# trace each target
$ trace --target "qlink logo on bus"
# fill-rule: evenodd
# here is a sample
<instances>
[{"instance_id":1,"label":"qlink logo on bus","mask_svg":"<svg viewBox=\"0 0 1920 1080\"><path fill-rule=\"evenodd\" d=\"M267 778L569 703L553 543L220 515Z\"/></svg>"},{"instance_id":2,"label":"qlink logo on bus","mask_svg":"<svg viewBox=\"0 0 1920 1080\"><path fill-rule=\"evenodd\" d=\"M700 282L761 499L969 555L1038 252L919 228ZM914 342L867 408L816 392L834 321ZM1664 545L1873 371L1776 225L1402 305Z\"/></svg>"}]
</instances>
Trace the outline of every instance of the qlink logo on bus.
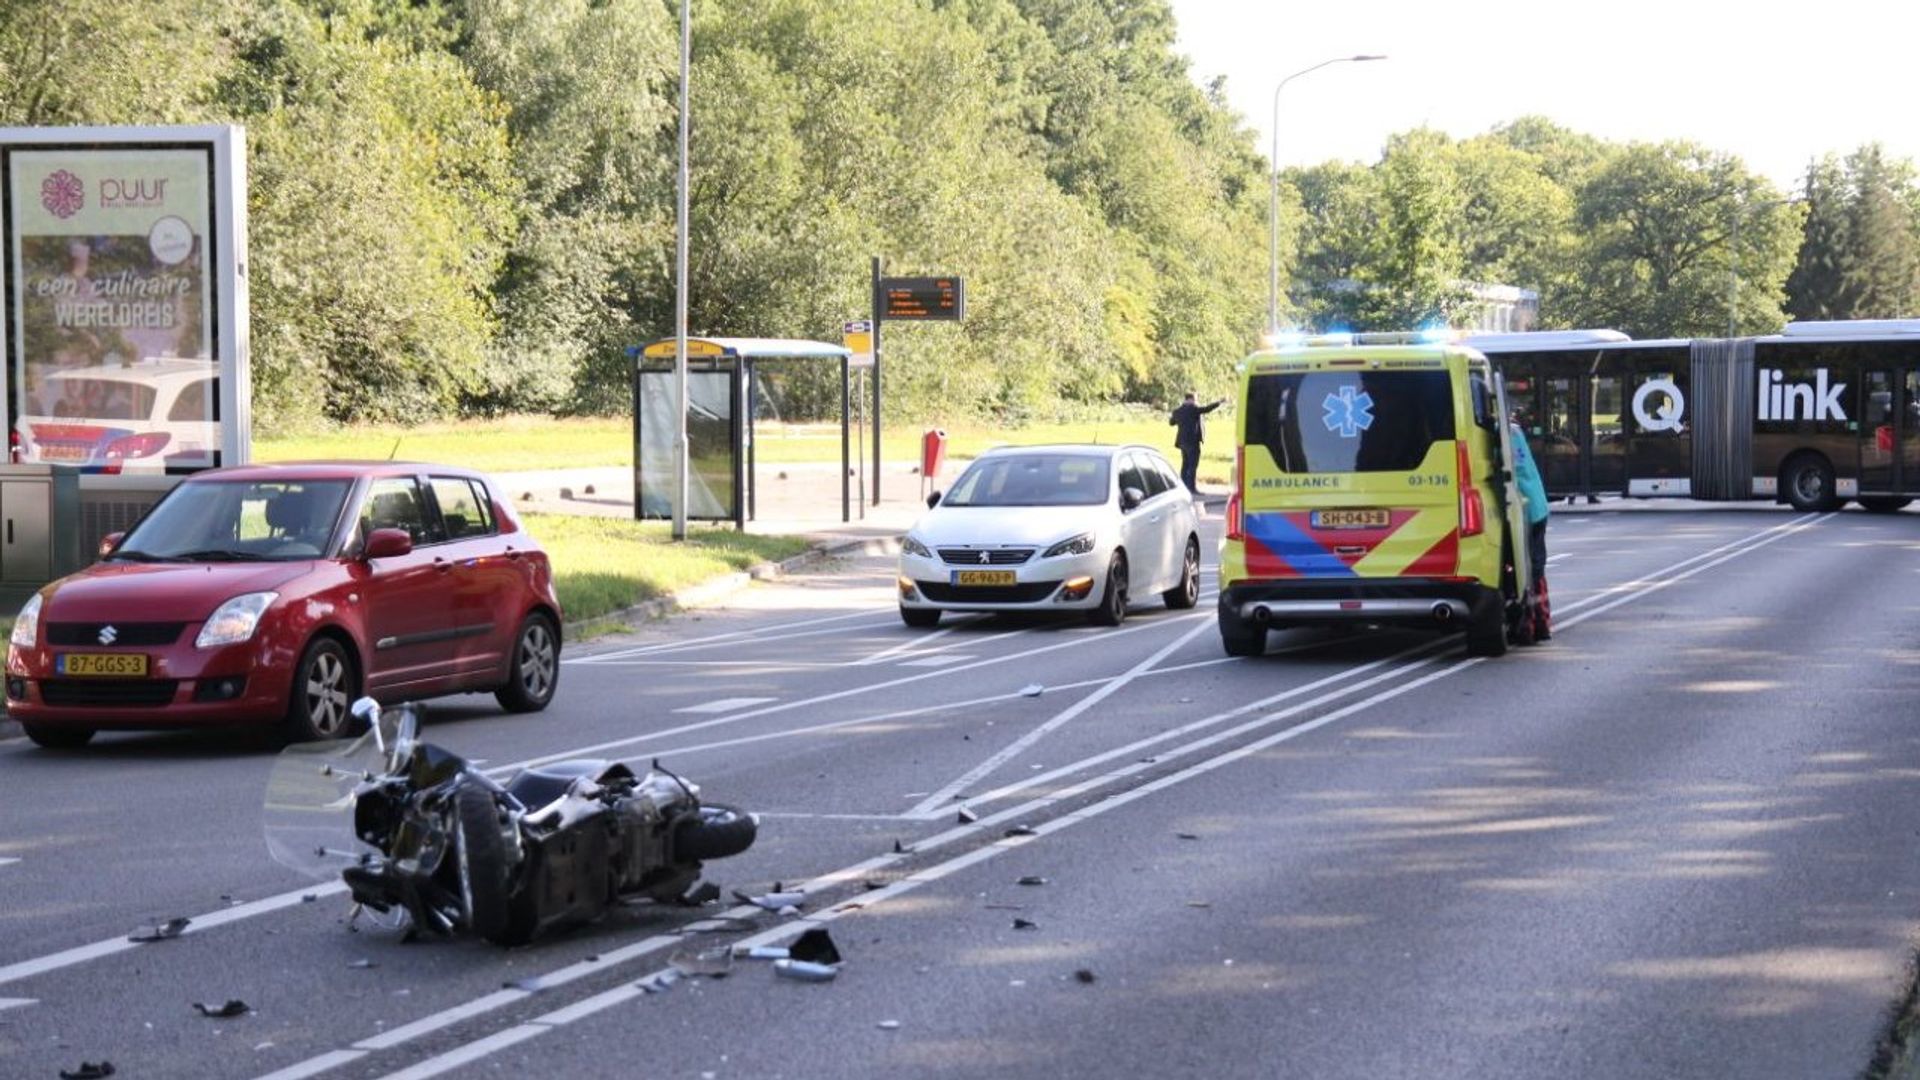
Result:
<instances>
[{"instance_id":1,"label":"qlink logo on bus","mask_svg":"<svg viewBox=\"0 0 1920 1080\"><path fill-rule=\"evenodd\" d=\"M1829 383L1829 371L1824 368L1815 370L1813 382L1785 383L1785 373L1777 369L1761 368L1758 372L1758 388L1756 417L1760 421L1830 420L1843 422L1849 419L1841 402L1841 395L1848 385L1843 382Z\"/></svg>"}]
</instances>

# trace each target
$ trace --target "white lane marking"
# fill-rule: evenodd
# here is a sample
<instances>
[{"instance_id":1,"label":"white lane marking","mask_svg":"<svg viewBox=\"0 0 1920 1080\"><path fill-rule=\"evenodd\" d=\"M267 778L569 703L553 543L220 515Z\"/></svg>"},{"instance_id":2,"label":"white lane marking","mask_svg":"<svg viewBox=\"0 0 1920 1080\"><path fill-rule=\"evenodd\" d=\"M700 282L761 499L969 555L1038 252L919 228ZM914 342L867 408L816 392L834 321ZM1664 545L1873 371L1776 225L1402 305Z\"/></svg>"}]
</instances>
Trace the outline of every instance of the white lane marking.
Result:
<instances>
[{"instance_id":1,"label":"white lane marking","mask_svg":"<svg viewBox=\"0 0 1920 1080\"><path fill-rule=\"evenodd\" d=\"M955 797L966 792L970 787L1072 720L1118 691L1210 627L1207 623L1202 622L1093 692L1034 728L959 777L938 789L907 812L910 817L946 810Z\"/></svg>"},{"instance_id":2,"label":"white lane marking","mask_svg":"<svg viewBox=\"0 0 1920 1080\"><path fill-rule=\"evenodd\" d=\"M182 934L193 934L303 903L308 896L318 899L347 892L343 881L333 881L192 917ZM65 950L61 952L0 967L0 985L107 956L144 947L121 936Z\"/></svg>"},{"instance_id":3,"label":"white lane marking","mask_svg":"<svg viewBox=\"0 0 1920 1080\"><path fill-rule=\"evenodd\" d=\"M1118 637L1172 626L1202 616L1198 613L1126 626L1108 631L1097 637L1073 637L1007 657L993 657L918 674L903 676L784 703L766 706L733 715L572 749L564 752L529 759L489 772L497 773L625 748L713 727L735 724L775 713L809 707L1000 664L1022 661L1051 652L1096 644L1105 645Z\"/></svg>"},{"instance_id":4,"label":"white lane marking","mask_svg":"<svg viewBox=\"0 0 1920 1080\"><path fill-rule=\"evenodd\" d=\"M720 643L737 643L738 639L777 635L790 628L840 622L862 618L881 619L884 613L863 610L843 614L754 627L744 630L727 632L700 638L685 639L644 646L638 646L575 658L569 662L584 664L667 651L671 651Z\"/></svg>"},{"instance_id":5,"label":"white lane marking","mask_svg":"<svg viewBox=\"0 0 1920 1080\"><path fill-rule=\"evenodd\" d=\"M298 904L308 895L320 898L346 892L344 882L332 882L197 916L184 932L193 933ZM118 937L0 968L0 985L37 974L70 966L138 947ZM1788 534L1782 530L1797 532L1801 527L1820 523L1836 515L1830 513L1816 517L1806 516L1781 524L1671 565L1664 572L1669 572L1738 547L1751 540L1756 548ZM589 754L594 751L738 721L746 717L730 717L683 726L679 729L593 747L586 747L564 754L530 760L488 771L497 774L536 764ZM1625 586L1601 590L1590 596L1562 605L1563 613L1611 598L1615 601L1592 613L1596 615L1631 600L1635 594L1615 595L1636 585L1648 584L1652 577L1643 577ZM890 865L901 856L881 856L815 880L821 886L837 883ZM1101 779L1097 777L1049 797L1023 804L982 819L981 824L1006 820L1011 816L1085 790L1088 784L1097 784ZM961 668L929 673L828 695L813 701L836 699L968 669ZM1098 640L1108 641L1115 637L1174 623L1178 620L1167 620L1114 630ZM1029 656L1085 643L1086 638L1047 646L1022 655ZM1649 592L1690 576L1690 573L1658 583L1645 590ZM314 1072L284 1072L280 1080L292 1080L296 1076L311 1076ZM933 850L930 840L915 843L915 850ZM1563 625L1570 626L1591 616L1583 615L1575 619L1562 619ZM1127 776L1129 769L1122 769L1108 775ZM921 711L932 711L952 706L933 706ZM950 830L933 839L955 835ZM976 667L995 662L990 660L970 666ZM811 702L795 702L795 706Z\"/></svg>"},{"instance_id":6,"label":"white lane marking","mask_svg":"<svg viewBox=\"0 0 1920 1080\"><path fill-rule=\"evenodd\" d=\"M825 923L945 877L1042 836L1057 832L1139 799L1259 753L1482 662L1486 658L1464 657L1406 684L1389 688L1330 713L1195 763L1173 773L1033 827L1034 836L1003 839L928 868L843 904L770 929L737 943L750 946L774 943L792 936L797 923L812 925ZM798 887L800 892L813 893L887 869L917 853L930 852L1118 781L1155 766L1158 760L1135 762L915 842L910 852L880 855L815 878ZM384 1080L424 1080L478 1059L498 1048L516 1043L634 997L630 984L593 996L531 1021L469 1043L395 1073ZM455 1021L443 1018L458 1012L461 1020L498 1006L476 1007L502 995L496 994L409 1025L419 1033L440 1029ZM325 1071L311 1067L325 1058L339 1058L338 1051L262 1080L292 1080ZM1233 733L1223 732L1164 753L1175 758L1217 743ZM1304 704L1242 726L1237 732L1294 715L1308 706ZM415 1036L401 1029L379 1037L385 1049ZM1405 674L1436 661L1428 656L1381 675ZM1709 568L1704 566L1650 586L1651 592ZM640 956L643 942L620 951L628 958ZM682 940L677 936L661 936L657 949ZM554 975L536 980L542 986L553 985ZM1579 618L1590 617L1615 606L1611 604ZM1781 537L1773 536L1755 545L1761 546ZM354 1045L370 1046L374 1039Z\"/></svg>"},{"instance_id":7,"label":"white lane marking","mask_svg":"<svg viewBox=\"0 0 1920 1080\"><path fill-rule=\"evenodd\" d=\"M897 666L904 667L944 667L974 659L971 654L931 654L901 661Z\"/></svg>"},{"instance_id":8,"label":"white lane marking","mask_svg":"<svg viewBox=\"0 0 1920 1080\"><path fill-rule=\"evenodd\" d=\"M842 668L848 666L845 662L805 661L757 659L720 660L647 659L643 658L614 661L592 666L613 668L636 667L717 668L749 667L768 672L790 669L813 669Z\"/></svg>"},{"instance_id":9,"label":"white lane marking","mask_svg":"<svg viewBox=\"0 0 1920 1080\"><path fill-rule=\"evenodd\" d=\"M675 713L706 714L729 713L779 700L771 697L741 697L720 699L696 705L671 710Z\"/></svg>"},{"instance_id":10,"label":"white lane marking","mask_svg":"<svg viewBox=\"0 0 1920 1080\"><path fill-rule=\"evenodd\" d=\"M0 998L0 1011L4 1011L33 1005L37 1003L38 999L22 998Z\"/></svg>"},{"instance_id":11,"label":"white lane marking","mask_svg":"<svg viewBox=\"0 0 1920 1080\"><path fill-rule=\"evenodd\" d=\"M1550 555L1546 561L1549 565L1555 562L1563 560L1572 557L1571 553L1561 553Z\"/></svg>"},{"instance_id":12,"label":"white lane marking","mask_svg":"<svg viewBox=\"0 0 1920 1080\"><path fill-rule=\"evenodd\" d=\"M0 857L0 867L2 867L20 862L21 860L16 857Z\"/></svg>"},{"instance_id":13,"label":"white lane marking","mask_svg":"<svg viewBox=\"0 0 1920 1080\"><path fill-rule=\"evenodd\" d=\"M904 642L896 644L863 658L850 662L849 666L860 666L878 663L903 652L916 651L923 651L925 645L955 632L963 623L958 623L937 629L931 632L917 635Z\"/></svg>"}]
</instances>

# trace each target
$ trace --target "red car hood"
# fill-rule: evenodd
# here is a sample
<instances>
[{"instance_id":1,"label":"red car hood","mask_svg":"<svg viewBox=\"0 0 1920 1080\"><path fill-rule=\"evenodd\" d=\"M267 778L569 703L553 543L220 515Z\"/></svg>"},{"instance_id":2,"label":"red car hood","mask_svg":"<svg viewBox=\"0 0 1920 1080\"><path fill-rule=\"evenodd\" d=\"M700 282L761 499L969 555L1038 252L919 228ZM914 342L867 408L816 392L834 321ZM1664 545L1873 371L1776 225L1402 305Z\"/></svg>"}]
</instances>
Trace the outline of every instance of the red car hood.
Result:
<instances>
[{"instance_id":1,"label":"red car hood","mask_svg":"<svg viewBox=\"0 0 1920 1080\"><path fill-rule=\"evenodd\" d=\"M44 598L41 619L45 622L113 620L129 622L188 622L206 619L221 604L239 594L273 590L313 569L310 561L266 563L98 563L55 584Z\"/></svg>"}]
</instances>

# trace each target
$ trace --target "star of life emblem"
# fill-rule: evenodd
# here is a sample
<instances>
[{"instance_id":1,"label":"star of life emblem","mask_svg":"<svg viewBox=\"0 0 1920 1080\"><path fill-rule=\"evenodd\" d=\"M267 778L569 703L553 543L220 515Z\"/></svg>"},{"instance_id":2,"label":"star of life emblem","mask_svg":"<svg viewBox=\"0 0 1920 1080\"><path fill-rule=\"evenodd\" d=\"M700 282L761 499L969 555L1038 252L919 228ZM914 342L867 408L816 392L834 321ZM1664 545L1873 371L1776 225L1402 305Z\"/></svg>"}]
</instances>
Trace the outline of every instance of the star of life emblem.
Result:
<instances>
[{"instance_id":1,"label":"star of life emblem","mask_svg":"<svg viewBox=\"0 0 1920 1080\"><path fill-rule=\"evenodd\" d=\"M1361 391L1356 394L1356 387L1350 386L1341 386L1337 393L1329 393L1323 401L1324 414L1323 421L1327 429L1347 439L1357 438L1360 432L1370 429L1374 421L1372 412L1373 400L1368 392Z\"/></svg>"}]
</instances>

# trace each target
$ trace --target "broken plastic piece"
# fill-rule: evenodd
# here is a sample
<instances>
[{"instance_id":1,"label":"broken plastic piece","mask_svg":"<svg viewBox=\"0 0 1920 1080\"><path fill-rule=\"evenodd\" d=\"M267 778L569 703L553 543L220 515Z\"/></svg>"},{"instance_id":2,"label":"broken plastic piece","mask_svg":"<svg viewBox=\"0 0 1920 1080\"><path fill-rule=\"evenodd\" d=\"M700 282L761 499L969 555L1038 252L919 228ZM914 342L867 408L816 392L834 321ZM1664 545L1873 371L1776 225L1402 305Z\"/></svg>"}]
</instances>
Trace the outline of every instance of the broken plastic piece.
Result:
<instances>
[{"instance_id":1,"label":"broken plastic piece","mask_svg":"<svg viewBox=\"0 0 1920 1080\"><path fill-rule=\"evenodd\" d=\"M958 822L961 824L971 824L979 821L979 815L968 807L962 806L958 812Z\"/></svg>"},{"instance_id":2,"label":"broken plastic piece","mask_svg":"<svg viewBox=\"0 0 1920 1080\"><path fill-rule=\"evenodd\" d=\"M545 987L537 977L529 977L502 983L503 988L519 990L531 994L541 992Z\"/></svg>"},{"instance_id":3,"label":"broken plastic piece","mask_svg":"<svg viewBox=\"0 0 1920 1080\"><path fill-rule=\"evenodd\" d=\"M1197 834L1185 832L1177 832L1176 837L1183 840L1199 840L1200 838Z\"/></svg>"},{"instance_id":4,"label":"broken plastic piece","mask_svg":"<svg viewBox=\"0 0 1920 1080\"><path fill-rule=\"evenodd\" d=\"M1048 884L1048 878L1037 875L1026 875L1017 879L1017 884L1024 886L1042 886Z\"/></svg>"},{"instance_id":5,"label":"broken plastic piece","mask_svg":"<svg viewBox=\"0 0 1920 1080\"><path fill-rule=\"evenodd\" d=\"M212 1006L205 1003L196 1002L192 1004L203 1016L211 1018L230 1018L243 1015L252 1011L243 1000L237 999L229 999L225 1004L218 1006Z\"/></svg>"},{"instance_id":6,"label":"broken plastic piece","mask_svg":"<svg viewBox=\"0 0 1920 1080\"><path fill-rule=\"evenodd\" d=\"M651 994L662 993L669 989L680 977L678 971L673 969L665 969L635 983L643 992Z\"/></svg>"},{"instance_id":7,"label":"broken plastic piece","mask_svg":"<svg viewBox=\"0 0 1920 1080\"><path fill-rule=\"evenodd\" d=\"M1039 697L1044 691L1044 687L1042 684L1034 683L1023 687L1020 693L1026 697Z\"/></svg>"},{"instance_id":8,"label":"broken plastic piece","mask_svg":"<svg viewBox=\"0 0 1920 1080\"><path fill-rule=\"evenodd\" d=\"M869 891L875 891L887 887L887 882L877 879L865 879L862 883L864 888Z\"/></svg>"},{"instance_id":9,"label":"broken plastic piece","mask_svg":"<svg viewBox=\"0 0 1920 1080\"><path fill-rule=\"evenodd\" d=\"M732 951L725 947L705 950L678 950L669 957L669 964L683 976L704 976L714 978L723 978L729 973L732 961Z\"/></svg>"},{"instance_id":10,"label":"broken plastic piece","mask_svg":"<svg viewBox=\"0 0 1920 1080\"><path fill-rule=\"evenodd\" d=\"M836 966L790 959L774 961L774 968L777 975L798 981L815 982L824 982L833 980L837 975L839 970Z\"/></svg>"},{"instance_id":11,"label":"broken plastic piece","mask_svg":"<svg viewBox=\"0 0 1920 1080\"><path fill-rule=\"evenodd\" d=\"M318 901L318 895L314 893L308 893L302 895L301 899L302 903L312 903Z\"/></svg>"},{"instance_id":12,"label":"broken plastic piece","mask_svg":"<svg viewBox=\"0 0 1920 1080\"><path fill-rule=\"evenodd\" d=\"M83 1061L75 1070L61 1070L59 1076L64 1080L102 1080L113 1075L116 1070L110 1061L104 1060L97 1063Z\"/></svg>"},{"instance_id":13,"label":"broken plastic piece","mask_svg":"<svg viewBox=\"0 0 1920 1080\"><path fill-rule=\"evenodd\" d=\"M897 837L894 841L893 850L894 854L904 854L911 853L912 849L904 845Z\"/></svg>"},{"instance_id":14,"label":"broken plastic piece","mask_svg":"<svg viewBox=\"0 0 1920 1080\"><path fill-rule=\"evenodd\" d=\"M757 896L749 896L735 889L733 896L742 902L770 911L777 912L784 908L795 907L804 902L805 894L797 891L787 892L777 891Z\"/></svg>"},{"instance_id":15,"label":"broken plastic piece","mask_svg":"<svg viewBox=\"0 0 1920 1080\"><path fill-rule=\"evenodd\" d=\"M1002 835L1007 838L1037 835L1034 829L1024 824L1018 824L1007 829Z\"/></svg>"},{"instance_id":16,"label":"broken plastic piece","mask_svg":"<svg viewBox=\"0 0 1920 1080\"><path fill-rule=\"evenodd\" d=\"M719 899L721 893L719 887L711 881L702 880L680 896L677 902L683 906L695 907L704 905Z\"/></svg>"},{"instance_id":17,"label":"broken plastic piece","mask_svg":"<svg viewBox=\"0 0 1920 1080\"><path fill-rule=\"evenodd\" d=\"M893 1019L879 1021L877 1027L883 1030L898 1030L901 1026L901 1022Z\"/></svg>"},{"instance_id":18,"label":"broken plastic piece","mask_svg":"<svg viewBox=\"0 0 1920 1080\"><path fill-rule=\"evenodd\" d=\"M819 964L840 964L842 957L828 931L822 927L815 927L804 932L789 945L788 951L792 959Z\"/></svg>"},{"instance_id":19,"label":"broken plastic piece","mask_svg":"<svg viewBox=\"0 0 1920 1080\"><path fill-rule=\"evenodd\" d=\"M1074 973L1074 978L1079 982L1083 984L1089 984L1096 981L1096 975L1089 969L1083 968L1077 969Z\"/></svg>"},{"instance_id":20,"label":"broken plastic piece","mask_svg":"<svg viewBox=\"0 0 1920 1080\"><path fill-rule=\"evenodd\" d=\"M785 917L791 917L801 915L801 908L795 905L788 905L778 909L775 913L780 916Z\"/></svg>"},{"instance_id":21,"label":"broken plastic piece","mask_svg":"<svg viewBox=\"0 0 1920 1080\"><path fill-rule=\"evenodd\" d=\"M370 959L361 958L350 962L348 966L353 969L371 969L377 967L376 962Z\"/></svg>"},{"instance_id":22,"label":"broken plastic piece","mask_svg":"<svg viewBox=\"0 0 1920 1080\"><path fill-rule=\"evenodd\" d=\"M732 950L733 958L740 959L774 960L790 958L790 950L784 947L766 946L751 946L736 944Z\"/></svg>"},{"instance_id":23,"label":"broken plastic piece","mask_svg":"<svg viewBox=\"0 0 1920 1080\"><path fill-rule=\"evenodd\" d=\"M190 923L191 919L187 917L176 917L161 923L142 927L128 936L128 941L141 943L165 940L178 937Z\"/></svg>"},{"instance_id":24,"label":"broken plastic piece","mask_svg":"<svg viewBox=\"0 0 1920 1080\"><path fill-rule=\"evenodd\" d=\"M1186 901L1186 906L1194 908L1211 908L1211 903L1207 901L1194 900Z\"/></svg>"},{"instance_id":25,"label":"broken plastic piece","mask_svg":"<svg viewBox=\"0 0 1920 1080\"><path fill-rule=\"evenodd\" d=\"M1036 923L1025 918L1015 917L1012 922L1012 928L1015 930L1033 930L1038 928Z\"/></svg>"}]
</instances>

